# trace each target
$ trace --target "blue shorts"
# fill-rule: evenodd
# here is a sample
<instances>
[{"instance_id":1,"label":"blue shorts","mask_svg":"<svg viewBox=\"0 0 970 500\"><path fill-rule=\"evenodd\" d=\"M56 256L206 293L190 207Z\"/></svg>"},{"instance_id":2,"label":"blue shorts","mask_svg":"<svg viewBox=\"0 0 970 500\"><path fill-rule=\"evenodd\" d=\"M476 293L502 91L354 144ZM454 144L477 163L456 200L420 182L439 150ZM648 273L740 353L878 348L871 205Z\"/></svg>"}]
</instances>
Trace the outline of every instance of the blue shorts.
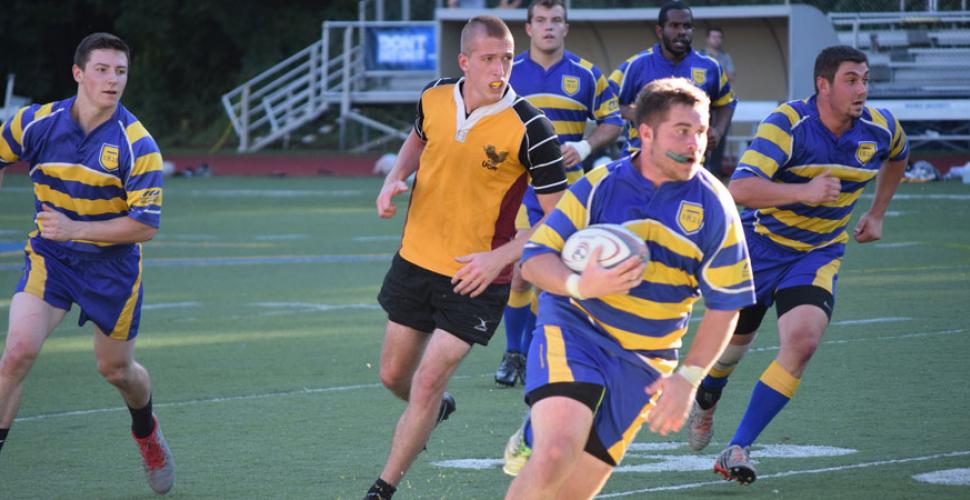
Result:
<instances>
[{"instance_id":1,"label":"blue shorts","mask_svg":"<svg viewBox=\"0 0 970 500\"><path fill-rule=\"evenodd\" d=\"M774 303L775 295L779 290L800 286L815 286L825 290L835 297L837 280L845 245L840 243L804 252L797 251L782 247L762 236L745 230L756 290L756 303L760 306L769 307Z\"/></svg>"},{"instance_id":2,"label":"blue shorts","mask_svg":"<svg viewBox=\"0 0 970 500\"><path fill-rule=\"evenodd\" d=\"M131 340L138 334L142 297L142 274L140 245L134 245L103 254L89 254L65 249L60 246L37 237L29 238L25 250L25 271L14 293L25 292L38 297L56 308L70 310L72 304L77 303L81 310L78 326L82 326L90 319L106 335L118 340Z\"/></svg>"},{"instance_id":3,"label":"blue shorts","mask_svg":"<svg viewBox=\"0 0 970 500\"><path fill-rule=\"evenodd\" d=\"M604 348L587 336L597 334L590 328L578 323L574 325L543 325L537 328L529 352L526 372L525 391L530 404L541 398L539 394L547 396L559 395L570 397L569 383L592 384L603 388L599 402L595 409L590 441L598 443L592 451L588 443L586 450L612 466L619 463L642 425L655 399L645 393L645 388L660 377L660 373L644 363L633 363ZM606 457L600 455L595 449L602 449Z\"/></svg>"}]
</instances>

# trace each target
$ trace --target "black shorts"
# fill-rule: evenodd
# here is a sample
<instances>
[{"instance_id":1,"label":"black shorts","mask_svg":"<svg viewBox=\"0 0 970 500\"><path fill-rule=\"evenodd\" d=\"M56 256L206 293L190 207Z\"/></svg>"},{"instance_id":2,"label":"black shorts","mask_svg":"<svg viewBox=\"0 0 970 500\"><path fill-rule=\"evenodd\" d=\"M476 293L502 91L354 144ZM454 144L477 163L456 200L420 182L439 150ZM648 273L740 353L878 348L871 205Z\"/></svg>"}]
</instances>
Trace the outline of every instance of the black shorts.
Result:
<instances>
[{"instance_id":1,"label":"black shorts","mask_svg":"<svg viewBox=\"0 0 970 500\"><path fill-rule=\"evenodd\" d=\"M433 272L411 263L396 253L378 296L379 302L388 315L389 320L416 330L429 333L436 329L441 329L470 344L487 345L501 321L509 294L510 284L492 284L480 295L474 298L467 295L455 294L450 277Z\"/></svg>"}]
</instances>

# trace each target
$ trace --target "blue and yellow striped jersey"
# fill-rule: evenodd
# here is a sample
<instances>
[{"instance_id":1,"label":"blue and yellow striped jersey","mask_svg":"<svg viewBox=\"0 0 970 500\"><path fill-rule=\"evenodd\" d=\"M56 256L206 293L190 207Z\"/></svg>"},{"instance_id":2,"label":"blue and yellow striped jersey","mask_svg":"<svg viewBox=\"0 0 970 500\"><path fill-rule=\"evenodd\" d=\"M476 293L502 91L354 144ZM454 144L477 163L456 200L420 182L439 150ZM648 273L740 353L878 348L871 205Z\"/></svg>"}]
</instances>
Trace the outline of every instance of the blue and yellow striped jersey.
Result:
<instances>
[{"instance_id":1,"label":"blue and yellow striped jersey","mask_svg":"<svg viewBox=\"0 0 970 500\"><path fill-rule=\"evenodd\" d=\"M820 121L814 97L782 104L759 124L755 137L741 159L732 180L755 176L776 182L791 184L807 183L826 170L841 181L841 193L837 201L819 205L796 204L762 209L746 209L741 213L745 228L765 237L782 246L798 251L807 251L824 246L849 241L846 229L854 205L867 185L877 174L884 162L907 158L909 148L906 135L900 124L890 112L866 106L862 115L847 132L837 137Z\"/></svg>"},{"instance_id":2,"label":"blue and yellow striped jersey","mask_svg":"<svg viewBox=\"0 0 970 500\"><path fill-rule=\"evenodd\" d=\"M728 106L734 108L737 103L726 74L715 59L692 50L681 62L675 63L665 58L659 43L631 57L619 66L609 77L610 83L614 86L621 106L634 104L639 91L646 85L655 80L668 77L681 77L689 79L709 96L712 108ZM628 131L628 149L631 153L640 149L640 141L636 128L631 126Z\"/></svg>"},{"instance_id":3,"label":"blue and yellow striped jersey","mask_svg":"<svg viewBox=\"0 0 970 500\"><path fill-rule=\"evenodd\" d=\"M747 249L738 213L727 189L703 168L689 181L664 183L659 188L643 177L635 163L639 158L635 155L595 169L571 187L525 247L522 260L546 253L560 253L566 239L578 230L597 223L620 223L643 238L651 252L642 283L627 294L617 294L595 299L578 300L545 293L540 304L540 322L592 324L600 344L622 355L638 359L649 358L675 359L682 337L686 334L693 304L703 295L707 309L736 310L754 303L755 298Z\"/></svg>"},{"instance_id":4,"label":"blue and yellow striped jersey","mask_svg":"<svg viewBox=\"0 0 970 500\"><path fill-rule=\"evenodd\" d=\"M547 70L530 58L528 51L521 53L514 58L510 84L517 94L524 97L534 106L540 109L552 122L560 143L582 141L588 118L599 124L605 123L620 126L624 125L614 91L605 77L594 64L566 50L562 59ZM583 175L582 164L566 169L567 178L571 183Z\"/></svg>"},{"instance_id":5,"label":"blue and yellow striped jersey","mask_svg":"<svg viewBox=\"0 0 970 500\"><path fill-rule=\"evenodd\" d=\"M73 98L42 105L32 105L18 111L0 130L0 168L19 160L28 161L35 194L35 210L40 213L42 204L48 205L74 220L97 221L126 216L157 229L160 222L163 183L162 160L158 146L143 125L129 111L119 104L113 116L86 136L80 126L70 114ZM62 243L65 247L82 252L101 253L124 246L101 242L79 240Z\"/></svg>"}]
</instances>

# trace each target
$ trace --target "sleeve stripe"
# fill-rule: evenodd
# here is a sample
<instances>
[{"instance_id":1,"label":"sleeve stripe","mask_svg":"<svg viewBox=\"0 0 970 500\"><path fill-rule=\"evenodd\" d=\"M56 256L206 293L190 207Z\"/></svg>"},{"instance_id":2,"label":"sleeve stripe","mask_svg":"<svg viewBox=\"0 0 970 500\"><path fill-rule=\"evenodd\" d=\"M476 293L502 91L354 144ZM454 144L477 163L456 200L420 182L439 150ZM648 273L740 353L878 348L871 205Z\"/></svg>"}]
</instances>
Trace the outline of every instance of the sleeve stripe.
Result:
<instances>
[{"instance_id":1,"label":"sleeve stripe","mask_svg":"<svg viewBox=\"0 0 970 500\"><path fill-rule=\"evenodd\" d=\"M563 180L553 183L545 185L539 186L532 186L538 191L554 187L561 185L566 185L567 183L566 179L563 179Z\"/></svg>"},{"instance_id":2,"label":"sleeve stripe","mask_svg":"<svg viewBox=\"0 0 970 500\"><path fill-rule=\"evenodd\" d=\"M6 129L7 129L7 125L5 124L2 126L0 126L0 161L7 163L12 163L18 159L18 157L13 151L3 136Z\"/></svg>"},{"instance_id":3,"label":"sleeve stripe","mask_svg":"<svg viewBox=\"0 0 970 500\"><path fill-rule=\"evenodd\" d=\"M537 165L533 165L529 170L533 170L547 166L561 161L563 156L559 156L559 157L552 161Z\"/></svg>"},{"instance_id":4,"label":"sleeve stripe","mask_svg":"<svg viewBox=\"0 0 970 500\"><path fill-rule=\"evenodd\" d=\"M795 124L799 122L801 118L798 112L790 105L786 103L778 107L777 111L782 113L787 117L791 127L794 127Z\"/></svg>"},{"instance_id":5,"label":"sleeve stripe","mask_svg":"<svg viewBox=\"0 0 970 500\"><path fill-rule=\"evenodd\" d=\"M130 177L134 176L162 170L162 158L160 153L154 152L156 153L151 153L138 157L135 162L132 171L129 176Z\"/></svg>"},{"instance_id":6,"label":"sleeve stripe","mask_svg":"<svg viewBox=\"0 0 970 500\"><path fill-rule=\"evenodd\" d=\"M764 176L769 178L773 177L779 167L778 163L773 159L753 149L747 149L743 155L740 161L739 169L743 169L751 171L760 176Z\"/></svg>"},{"instance_id":7,"label":"sleeve stripe","mask_svg":"<svg viewBox=\"0 0 970 500\"><path fill-rule=\"evenodd\" d=\"M25 107L19 110L9 122L11 134L14 140L18 145L22 146L22 138L23 134L22 121L24 113L28 108Z\"/></svg>"},{"instance_id":8,"label":"sleeve stripe","mask_svg":"<svg viewBox=\"0 0 970 500\"><path fill-rule=\"evenodd\" d=\"M556 139L556 137L554 136L549 136L549 137L530 147L529 150L530 152L546 142Z\"/></svg>"},{"instance_id":9,"label":"sleeve stripe","mask_svg":"<svg viewBox=\"0 0 970 500\"><path fill-rule=\"evenodd\" d=\"M132 145L137 142L141 139L147 136L150 137L150 135L145 127L141 123L140 121L137 121L127 126L125 130Z\"/></svg>"},{"instance_id":10,"label":"sleeve stripe","mask_svg":"<svg viewBox=\"0 0 970 500\"><path fill-rule=\"evenodd\" d=\"M766 122L762 122L759 126L755 137L765 139L773 143L781 149L787 157L791 157L792 139L792 135L774 124Z\"/></svg>"},{"instance_id":11,"label":"sleeve stripe","mask_svg":"<svg viewBox=\"0 0 970 500\"><path fill-rule=\"evenodd\" d=\"M524 123L523 125L527 127L530 123L538 119L544 118L546 116L542 114L537 114Z\"/></svg>"}]
</instances>

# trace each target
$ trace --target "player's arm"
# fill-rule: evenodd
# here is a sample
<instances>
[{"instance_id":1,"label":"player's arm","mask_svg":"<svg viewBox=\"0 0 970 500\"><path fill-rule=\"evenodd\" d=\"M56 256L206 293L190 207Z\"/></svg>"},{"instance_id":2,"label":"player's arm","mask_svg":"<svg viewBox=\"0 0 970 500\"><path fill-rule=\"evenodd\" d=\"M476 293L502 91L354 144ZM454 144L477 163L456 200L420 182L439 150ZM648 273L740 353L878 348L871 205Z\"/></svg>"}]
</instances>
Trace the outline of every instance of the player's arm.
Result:
<instances>
[{"instance_id":1,"label":"player's arm","mask_svg":"<svg viewBox=\"0 0 970 500\"><path fill-rule=\"evenodd\" d=\"M420 158L426 144L413 129L402 146L395 160L395 164L385 178L382 188L376 200L376 206L378 214L381 218L392 218L396 213L398 207L392 202L393 197L408 190L406 179L418 169Z\"/></svg>"},{"instance_id":2,"label":"player's arm","mask_svg":"<svg viewBox=\"0 0 970 500\"><path fill-rule=\"evenodd\" d=\"M712 116L711 121L712 126L708 130L708 150L713 150L723 139L724 132L729 126L735 110L732 106L722 106L720 107L712 107L711 112Z\"/></svg>"},{"instance_id":3,"label":"player's arm","mask_svg":"<svg viewBox=\"0 0 970 500\"><path fill-rule=\"evenodd\" d=\"M728 187L733 198L738 204L755 209L774 207L798 203L814 205L836 201L841 191L841 182L827 170L805 184L798 184L778 183L758 177L748 177L737 179L732 179Z\"/></svg>"},{"instance_id":4,"label":"player's arm","mask_svg":"<svg viewBox=\"0 0 970 500\"><path fill-rule=\"evenodd\" d=\"M81 240L120 244L144 242L152 239L157 232L157 228L145 224L127 216L123 216L101 221L75 221L46 204L42 204L42 212L37 214L36 221L42 236L47 239L58 241Z\"/></svg>"},{"instance_id":5,"label":"player's arm","mask_svg":"<svg viewBox=\"0 0 970 500\"><path fill-rule=\"evenodd\" d=\"M708 309L705 314L696 332L689 351L683 363L682 368L672 375L661 378L646 389L649 394L663 391L655 407L651 409L647 417L651 431L662 435L679 431L685 421L698 386L704 376L721 354L727 345L734 330L739 315L738 310L718 310Z\"/></svg>"},{"instance_id":6,"label":"player's arm","mask_svg":"<svg viewBox=\"0 0 970 500\"><path fill-rule=\"evenodd\" d=\"M893 161L888 161L880 170L876 180L876 190L873 202L868 211L861 217L854 230L854 239L861 244L881 239L885 212L903 176L907 162L907 158Z\"/></svg>"}]
</instances>

